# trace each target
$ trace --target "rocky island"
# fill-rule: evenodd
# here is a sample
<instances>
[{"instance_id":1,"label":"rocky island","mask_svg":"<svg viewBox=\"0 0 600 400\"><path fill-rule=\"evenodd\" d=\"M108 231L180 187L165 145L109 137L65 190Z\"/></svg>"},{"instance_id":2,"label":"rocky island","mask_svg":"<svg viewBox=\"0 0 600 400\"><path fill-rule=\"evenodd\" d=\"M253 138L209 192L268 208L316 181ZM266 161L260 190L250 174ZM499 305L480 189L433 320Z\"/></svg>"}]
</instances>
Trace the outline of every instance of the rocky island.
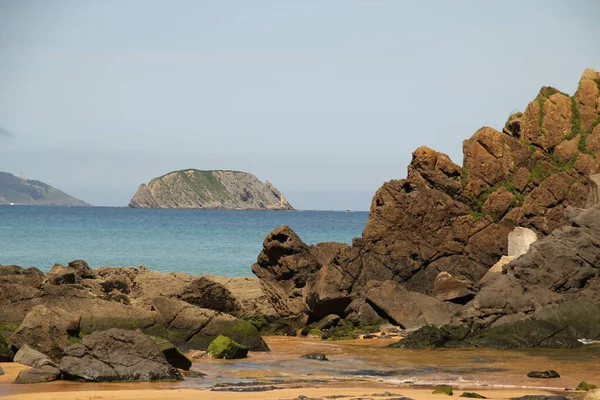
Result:
<instances>
[{"instance_id":1,"label":"rocky island","mask_svg":"<svg viewBox=\"0 0 600 400\"><path fill-rule=\"evenodd\" d=\"M227 209L250 210L293 210L292 206L282 194L268 181L263 183L252 174L240 171L187 169L172 172L152 180L147 184L140 185L130 202L128 207L137 208L174 208L197 209Z\"/></svg>"},{"instance_id":2,"label":"rocky island","mask_svg":"<svg viewBox=\"0 0 600 400\"><path fill-rule=\"evenodd\" d=\"M47 184L40 181L27 179L15 176L6 172L0 172L0 204L37 205L62 206L90 206L85 202L73 197Z\"/></svg>"}]
</instances>

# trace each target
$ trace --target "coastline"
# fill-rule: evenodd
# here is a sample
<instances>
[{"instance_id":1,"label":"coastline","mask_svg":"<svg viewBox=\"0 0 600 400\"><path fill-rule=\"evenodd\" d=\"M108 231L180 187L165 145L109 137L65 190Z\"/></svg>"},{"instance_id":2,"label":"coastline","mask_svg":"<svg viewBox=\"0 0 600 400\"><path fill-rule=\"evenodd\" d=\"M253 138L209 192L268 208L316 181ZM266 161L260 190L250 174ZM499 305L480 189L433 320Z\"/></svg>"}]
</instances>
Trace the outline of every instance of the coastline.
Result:
<instances>
[{"instance_id":1,"label":"coastline","mask_svg":"<svg viewBox=\"0 0 600 400\"><path fill-rule=\"evenodd\" d=\"M65 381L28 385L16 385L11 383L19 372L28 368L17 363L0 363L5 372L0 378L0 398L9 400L60 399L70 400L133 399L188 399L192 398L215 399L295 399L302 395L311 398L323 398L333 395L342 400L359 397L366 399L386 399L385 393L393 394L390 398L407 397L413 399L439 399L445 397L431 394L436 386L450 385L454 388L454 398L465 392L475 392L491 399L508 399L527 395L564 396L579 393L572 390L581 380L594 382L593 378L600 375L600 366L596 362L598 354L593 354L585 358L585 352L580 352L540 349L534 352L477 349L469 350L408 350L387 348L393 339L326 341L313 338L279 337L264 337L272 352L251 352L247 359L236 360L194 359L192 370L207 373L205 378L188 378L180 382L100 383L86 383ZM559 370L562 378L549 380L526 378L528 370L545 367ZM299 359L299 355L311 351L321 351L327 354L331 361L325 362ZM246 391L262 388L266 391ZM357 370L350 371L353 365Z\"/></svg>"}]
</instances>

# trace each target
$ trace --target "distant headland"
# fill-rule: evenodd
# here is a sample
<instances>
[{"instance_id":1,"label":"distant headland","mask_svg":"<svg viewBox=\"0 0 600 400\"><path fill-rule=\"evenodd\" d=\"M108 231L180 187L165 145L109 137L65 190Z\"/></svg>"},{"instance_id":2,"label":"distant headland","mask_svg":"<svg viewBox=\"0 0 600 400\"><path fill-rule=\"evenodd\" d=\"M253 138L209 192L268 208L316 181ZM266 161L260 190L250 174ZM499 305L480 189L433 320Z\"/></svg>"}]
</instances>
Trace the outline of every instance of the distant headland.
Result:
<instances>
[{"instance_id":1,"label":"distant headland","mask_svg":"<svg viewBox=\"0 0 600 400\"><path fill-rule=\"evenodd\" d=\"M0 172L0 204L37 205L64 206L89 206L89 204L83 201L69 195L47 184L40 181L27 179L22 177L18 177L6 172Z\"/></svg>"},{"instance_id":2,"label":"distant headland","mask_svg":"<svg viewBox=\"0 0 600 400\"><path fill-rule=\"evenodd\" d=\"M263 183L252 174L239 171L186 169L168 173L168 174L152 179L149 184L141 184L128 205L132 208L173 208L196 209L228 209L251 210L294 210L285 197L268 181Z\"/></svg>"}]
</instances>

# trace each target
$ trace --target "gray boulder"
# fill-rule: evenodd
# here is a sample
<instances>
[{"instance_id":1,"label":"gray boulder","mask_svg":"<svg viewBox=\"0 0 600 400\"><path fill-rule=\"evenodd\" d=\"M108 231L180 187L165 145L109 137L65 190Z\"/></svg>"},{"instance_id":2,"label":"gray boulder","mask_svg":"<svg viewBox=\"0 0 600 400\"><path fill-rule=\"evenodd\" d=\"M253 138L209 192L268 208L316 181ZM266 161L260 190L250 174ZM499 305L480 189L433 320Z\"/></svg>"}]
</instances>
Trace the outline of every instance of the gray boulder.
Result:
<instances>
[{"instance_id":1,"label":"gray boulder","mask_svg":"<svg viewBox=\"0 0 600 400\"><path fill-rule=\"evenodd\" d=\"M451 321L451 317L460 306L456 304L445 302L423 294L409 291L395 282L389 280L382 283L374 283L367 292L366 301L376 310L379 315L392 323L405 329L416 329L426 325L434 325L438 326L446 324Z\"/></svg>"},{"instance_id":2,"label":"gray boulder","mask_svg":"<svg viewBox=\"0 0 600 400\"><path fill-rule=\"evenodd\" d=\"M27 315L18 329L13 333L9 339L9 344L19 349L26 344L31 346L54 359L60 358L62 354L62 348L69 344L69 338L79 332L79 317L59 308L48 308L43 305L37 305Z\"/></svg>"},{"instance_id":3,"label":"gray boulder","mask_svg":"<svg viewBox=\"0 0 600 400\"><path fill-rule=\"evenodd\" d=\"M23 344L17 353L15 354L14 361L21 364L30 366L34 368L40 368L44 366L48 366L57 367L57 365L47 356L36 350L32 348L27 344Z\"/></svg>"},{"instance_id":4,"label":"gray boulder","mask_svg":"<svg viewBox=\"0 0 600 400\"><path fill-rule=\"evenodd\" d=\"M16 384L31 384L51 382L59 379L61 374L60 370L54 366L46 365L39 368L33 368L21 371L18 375L14 382Z\"/></svg>"},{"instance_id":5,"label":"gray boulder","mask_svg":"<svg viewBox=\"0 0 600 400\"><path fill-rule=\"evenodd\" d=\"M84 337L80 343L65 347L65 355L61 361L59 367L65 379L99 382L116 381L141 381L178 380L183 379L177 369L170 365L156 345L152 338L138 332L119 329L111 329L104 331L98 331Z\"/></svg>"}]
</instances>

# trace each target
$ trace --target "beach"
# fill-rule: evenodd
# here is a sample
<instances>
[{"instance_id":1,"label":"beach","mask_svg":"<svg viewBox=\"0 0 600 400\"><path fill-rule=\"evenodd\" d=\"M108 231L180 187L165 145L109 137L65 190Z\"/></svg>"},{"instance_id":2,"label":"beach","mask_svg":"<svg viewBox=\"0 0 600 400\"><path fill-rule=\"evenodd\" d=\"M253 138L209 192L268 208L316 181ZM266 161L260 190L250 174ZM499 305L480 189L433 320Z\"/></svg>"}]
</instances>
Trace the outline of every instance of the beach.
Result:
<instances>
[{"instance_id":1,"label":"beach","mask_svg":"<svg viewBox=\"0 0 600 400\"><path fill-rule=\"evenodd\" d=\"M595 348L584 350L557 350L541 349L524 351L471 349L467 350L408 350L387 348L395 339L362 339L342 341L324 341L316 338L264 337L272 352L252 352L246 360L222 360L195 358L192 369L206 374L205 378L187 378L181 382L131 383L87 383L60 381L45 384L17 385L11 383L19 372L28 367L15 363L1 363L6 375L0 377L0 395L8 400L59 399L75 400L126 399L295 399L302 395L311 398L325 398L336 395L338 399L362 398L393 398L432 399L444 396L431 393L436 386L448 385L454 389L454 398L465 392L475 392L491 399L505 399L530 395L567 395L581 381L593 382L600 374L599 351ZM562 376L557 379L532 379L527 377L527 372L538 369L556 369ZM312 351L324 352L330 361L301 360L300 355Z\"/></svg>"}]
</instances>

